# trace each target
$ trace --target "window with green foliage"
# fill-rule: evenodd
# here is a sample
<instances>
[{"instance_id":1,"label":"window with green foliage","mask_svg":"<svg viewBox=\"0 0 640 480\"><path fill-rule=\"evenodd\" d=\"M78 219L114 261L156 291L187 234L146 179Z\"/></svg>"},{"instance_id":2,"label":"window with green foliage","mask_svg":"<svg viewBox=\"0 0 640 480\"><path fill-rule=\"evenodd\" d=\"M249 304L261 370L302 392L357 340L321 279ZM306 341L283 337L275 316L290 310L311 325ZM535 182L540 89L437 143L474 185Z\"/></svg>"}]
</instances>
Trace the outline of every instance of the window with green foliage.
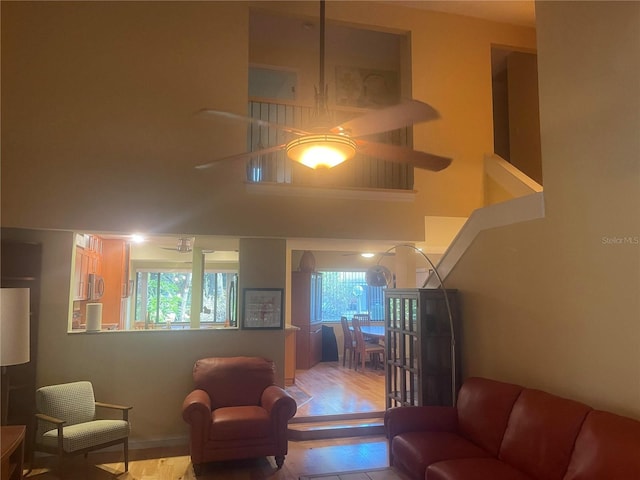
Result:
<instances>
[{"instance_id":1,"label":"window with green foliage","mask_svg":"<svg viewBox=\"0 0 640 480\"><path fill-rule=\"evenodd\" d=\"M342 315L350 318L357 313L369 313L371 321L384 321L384 288L367 286L365 278L365 272L359 271L322 271L322 320L339 322Z\"/></svg>"},{"instance_id":2,"label":"window with green foliage","mask_svg":"<svg viewBox=\"0 0 640 480\"><path fill-rule=\"evenodd\" d=\"M164 328L188 328L191 320L192 290L192 270L159 270L143 269L136 271L135 322L144 322L146 328L157 326ZM200 314L200 325L212 325L237 326L236 309L237 299L236 295L237 273L206 271L203 277L202 288L202 310Z\"/></svg>"}]
</instances>

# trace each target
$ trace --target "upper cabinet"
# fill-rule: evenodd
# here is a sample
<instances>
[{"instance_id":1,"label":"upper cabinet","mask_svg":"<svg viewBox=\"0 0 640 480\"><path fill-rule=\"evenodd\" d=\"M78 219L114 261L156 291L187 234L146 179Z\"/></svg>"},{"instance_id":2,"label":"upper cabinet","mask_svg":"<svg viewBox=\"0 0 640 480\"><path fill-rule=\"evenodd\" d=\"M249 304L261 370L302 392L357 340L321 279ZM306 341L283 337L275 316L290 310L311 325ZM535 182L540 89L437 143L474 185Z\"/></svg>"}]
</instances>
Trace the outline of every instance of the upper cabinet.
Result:
<instances>
[{"instance_id":1,"label":"upper cabinet","mask_svg":"<svg viewBox=\"0 0 640 480\"><path fill-rule=\"evenodd\" d=\"M129 271L130 249L129 243L122 239L108 239L93 235L80 235L76 235L76 253L73 286L74 311L73 318L73 329L82 329L86 323L86 304L92 302L102 303L102 329L122 329L124 326L122 318L123 305L130 292L129 283Z\"/></svg>"},{"instance_id":2,"label":"upper cabinet","mask_svg":"<svg viewBox=\"0 0 640 480\"><path fill-rule=\"evenodd\" d=\"M86 300L90 299L91 293L89 283L90 278L89 275L101 275L102 271L102 252L103 244L101 238L93 235L82 235L78 234L76 237L76 244L75 248L76 252L74 279L74 301Z\"/></svg>"}]
</instances>

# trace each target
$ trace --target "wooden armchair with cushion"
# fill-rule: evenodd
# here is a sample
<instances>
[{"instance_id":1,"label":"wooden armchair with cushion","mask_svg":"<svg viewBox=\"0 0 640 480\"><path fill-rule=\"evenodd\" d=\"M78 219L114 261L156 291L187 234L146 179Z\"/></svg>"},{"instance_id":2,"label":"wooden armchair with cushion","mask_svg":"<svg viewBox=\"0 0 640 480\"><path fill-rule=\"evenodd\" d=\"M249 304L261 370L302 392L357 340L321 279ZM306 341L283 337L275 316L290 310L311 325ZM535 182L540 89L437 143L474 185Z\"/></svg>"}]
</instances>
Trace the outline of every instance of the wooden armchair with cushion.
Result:
<instances>
[{"instance_id":1,"label":"wooden armchair with cushion","mask_svg":"<svg viewBox=\"0 0 640 480\"><path fill-rule=\"evenodd\" d=\"M36 392L36 428L35 450L58 454L60 463L63 457L70 455L83 454L87 456L88 452L123 443L125 471L128 471L128 438L130 431L128 412L132 407L99 402L95 401L92 384L88 381L75 382L41 387ZM121 410L123 419L97 419L96 407Z\"/></svg>"},{"instance_id":2,"label":"wooden armchair with cushion","mask_svg":"<svg viewBox=\"0 0 640 480\"><path fill-rule=\"evenodd\" d=\"M183 403L182 417L190 426L190 451L195 473L200 473L203 464L207 462L268 456L274 456L278 468L282 467L288 450L287 429L288 420L295 415L297 408L296 401L275 383L275 367L273 361L257 357L221 357L196 360L193 370L194 390L188 394Z\"/></svg>"}]
</instances>

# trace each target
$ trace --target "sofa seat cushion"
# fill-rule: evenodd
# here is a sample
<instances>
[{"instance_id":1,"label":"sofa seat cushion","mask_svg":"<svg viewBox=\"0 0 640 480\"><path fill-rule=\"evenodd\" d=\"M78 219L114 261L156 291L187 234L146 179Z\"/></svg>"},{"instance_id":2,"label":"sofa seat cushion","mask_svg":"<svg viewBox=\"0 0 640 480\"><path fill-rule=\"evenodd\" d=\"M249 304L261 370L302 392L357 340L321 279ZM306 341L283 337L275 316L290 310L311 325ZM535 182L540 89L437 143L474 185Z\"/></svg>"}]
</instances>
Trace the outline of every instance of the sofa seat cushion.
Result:
<instances>
[{"instance_id":1,"label":"sofa seat cushion","mask_svg":"<svg viewBox=\"0 0 640 480\"><path fill-rule=\"evenodd\" d=\"M268 437L271 433L272 429L271 421L267 412L264 408L257 406L241 406L237 407L224 407L213 410L212 415L212 427L210 430L210 440L232 440L237 439L260 438Z\"/></svg>"},{"instance_id":2,"label":"sofa seat cushion","mask_svg":"<svg viewBox=\"0 0 640 480\"><path fill-rule=\"evenodd\" d=\"M470 458L463 459L443 461L435 463L429 466L426 471L425 480L533 480L532 478L501 461L494 458Z\"/></svg>"},{"instance_id":3,"label":"sofa seat cushion","mask_svg":"<svg viewBox=\"0 0 640 480\"><path fill-rule=\"evenodd\" d=\"M398 466L410 474L412 478L424 478L425 472L428 465L443 460L474 457L489 457L489 453L455 433L443 432L420 431L403 433L394 437L391 446L394 466Z\"/></svg>"}]
</instances>

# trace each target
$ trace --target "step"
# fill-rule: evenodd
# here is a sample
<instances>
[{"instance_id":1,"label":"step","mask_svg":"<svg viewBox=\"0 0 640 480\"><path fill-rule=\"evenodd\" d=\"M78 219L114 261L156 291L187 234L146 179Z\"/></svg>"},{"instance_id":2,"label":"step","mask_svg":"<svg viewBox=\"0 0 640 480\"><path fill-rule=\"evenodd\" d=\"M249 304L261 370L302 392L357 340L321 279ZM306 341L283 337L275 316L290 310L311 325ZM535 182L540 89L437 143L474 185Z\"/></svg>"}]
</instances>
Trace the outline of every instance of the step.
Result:
<instances>
[{"instance_id":1,"label":"step","mask_svg":"<svg viewBox=\"0 0 640 480\"><path fill-rule=\"evenodd\" d=\"M363 414L332 415L308 417L294 417L290 422L288 426L288 439L297 441L363 436L384 435L383 412L372 412Z\"/></svg>"}]
</instances>

